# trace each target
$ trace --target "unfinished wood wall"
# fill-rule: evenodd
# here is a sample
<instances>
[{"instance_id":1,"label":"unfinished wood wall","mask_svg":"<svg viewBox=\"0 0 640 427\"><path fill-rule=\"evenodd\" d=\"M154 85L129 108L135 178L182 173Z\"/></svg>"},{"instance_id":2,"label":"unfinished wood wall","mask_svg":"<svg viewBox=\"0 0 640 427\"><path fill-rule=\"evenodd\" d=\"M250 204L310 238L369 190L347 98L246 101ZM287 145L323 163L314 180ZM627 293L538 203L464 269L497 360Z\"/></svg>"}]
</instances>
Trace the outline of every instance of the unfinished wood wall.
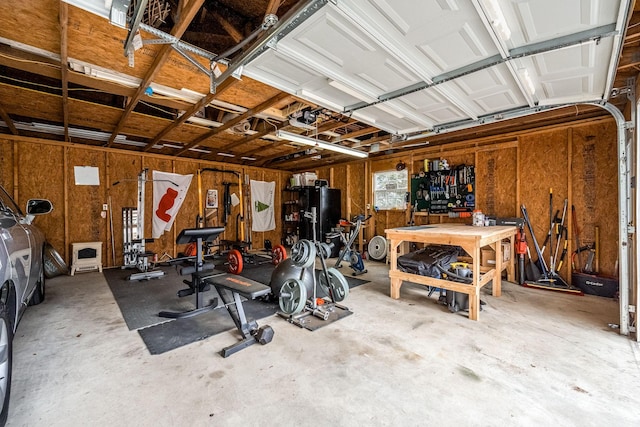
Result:
<instances>
[{"instance_id":1,"label":"unfinished wood wall","mask_svg":"<svg viewBox=\"0 0 640 427\"><path fill-rule=\"evenodd\" d=\"M334 179L333 185L350 195L358 194L358 202L365 206L372 203L372 174L378 171L394 170L399 161L405 162L410 175L422 171L424 159L447 159L450 165L476 165L476 206L485 213L502 217L521 217L521 205L526 205L536 236L541 246L549 228L550 188L553 192L553 216L558 209L561 216L565 198L568 204L567 220L569 243L569 253L560 272L563 278L570 276L570 253L576 248L571 211L574 205L581 245L592 243L595 238L595 228L599 229L598 269L601 274L615 276L617 272L618 234L617 221L618 209L616 125L613 119L601 119L596 121L551 127L523 133L461 142L402 153L357 163L351 163L348 167L359 172L347 174L347 181ZM367 236L384 235L384 229L406 225L409 218L408 211L375 211L371 209L366 213L374 215L367 229ZM416 216L416 223L453 222L470 222L470 219L462 220L451 219L446 216ZM332 167L317 169L319 176L330 176ZM532 239L527 231L528 246L534 251Z\"/></svg>"},{"instance_id":2,"label":"unfinished wood wall","mask_svg":"<svg viewBox=\"0 0 640 427\"><path fill-rule=\"evenodd\" d=\"M186 198L171 230L147 245L147 249L161 256L166 253L174 258L184 249L183 245L176 245L175 240L180 230L196 227L196 219L199 209L196 170L206 167L237 172L243 178L244 214L246 225L244 232L245 240L251 239L253 248L263 248L266 238L279 245L282 232L281 215L281 200L282 186L289 174L273 170L229 165L213 162L178 159L172 157L134 153L121 150L88 147L33 138L6 136L0 137L0 182L22 208L29 198L47 198L53 202L54 212L36 218L35 222L45 233L47 239L66 261L70 263L70 247L73 242L103 241L103 265L118 266L123 264L123 231L122 208L137 206L137 176L144 169L148 169L148 180L152 179L153 170L194 175ZM206 196L206 189L218 189L219 209L207 211L206 226L225 226L225 231L221 237L225 239L236 240L237 219L241 205L233 207L225 225L223 215L223 182L232 182L231 192L239 196L239 180L233 173L205 172L202 176L202 198ZM276 182L275 209L276 229L268 232L250 232L250 180ZM100 186L75 186L74 166L93 166L99 169ZM145 237L150 238L152 234L151 218L153 191L152 182L147 182L145 188ZM105 203L110 209L103 210Z\"/></svg>"}]
</instances>

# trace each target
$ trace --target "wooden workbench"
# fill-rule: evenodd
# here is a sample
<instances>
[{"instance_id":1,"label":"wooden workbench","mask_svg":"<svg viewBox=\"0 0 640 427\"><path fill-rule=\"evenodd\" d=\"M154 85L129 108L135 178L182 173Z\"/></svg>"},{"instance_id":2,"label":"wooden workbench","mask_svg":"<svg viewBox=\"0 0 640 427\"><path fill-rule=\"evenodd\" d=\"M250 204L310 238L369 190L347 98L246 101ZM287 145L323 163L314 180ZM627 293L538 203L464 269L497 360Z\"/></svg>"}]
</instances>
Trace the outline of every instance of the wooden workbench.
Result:
<instances>
[{"instance_id":1,"label":"wooden workbench","mask_svg":"<svg viewBox=\"0 0 640 427\"><path fill-rule=\"evenodd\" d=\"M390 296L395 299L400 298L400 288L404 280L420 284L464 293L469 295L469 318L477 321L480 308L480 289L493 279L492 295L497 297L501 296L501 273L503 269L507 269L507 276L510 281L515 280L514 247L514 239L517 229L513 226L498 226L478 227L462 224L437 224L395 228L384 230L390 242ZM397 265L398 256L404 254L407 245L402 245L401 242L415 242L429 244L453 245L462 247L472 259L473 282L469 284L461 283L402 272L398 270ZM494 268L481 268L480 261L480 250L487 245L496 251L496 263ZM511 258L504 266L501 241L508 238L511 249Z\"/></svg>"}]
</instances>

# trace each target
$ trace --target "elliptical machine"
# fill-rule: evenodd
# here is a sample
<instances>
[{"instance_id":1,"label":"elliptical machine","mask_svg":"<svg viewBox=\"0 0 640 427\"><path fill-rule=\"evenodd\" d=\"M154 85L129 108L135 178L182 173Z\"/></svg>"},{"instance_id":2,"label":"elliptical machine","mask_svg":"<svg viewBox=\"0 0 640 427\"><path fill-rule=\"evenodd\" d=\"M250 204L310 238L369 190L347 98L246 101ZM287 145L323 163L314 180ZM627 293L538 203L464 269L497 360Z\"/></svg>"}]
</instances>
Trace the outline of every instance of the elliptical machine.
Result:
<instances>
[{"instance_id":1,"label":"elliptical machine","mask_svg":"<svg viewBox=\"0 0 640 427\"><path fill-rule=\"evenodd\" d=\"M344 246L339 253L338 258L333 268L341 268L341 264L343 260L348 260L353 271L352 275L355 276L366 273L368 273L364 265L361 253L353 248L354 243L359 234L362 224L366 222L372 215L366 217L361 214L354 217L353 221L343 220L339 221L341 226L351 226L352 228L348 235L348 240L342 232L327 233L326 238L331 239L339 236Z\"/></svg>"}]
</instances>

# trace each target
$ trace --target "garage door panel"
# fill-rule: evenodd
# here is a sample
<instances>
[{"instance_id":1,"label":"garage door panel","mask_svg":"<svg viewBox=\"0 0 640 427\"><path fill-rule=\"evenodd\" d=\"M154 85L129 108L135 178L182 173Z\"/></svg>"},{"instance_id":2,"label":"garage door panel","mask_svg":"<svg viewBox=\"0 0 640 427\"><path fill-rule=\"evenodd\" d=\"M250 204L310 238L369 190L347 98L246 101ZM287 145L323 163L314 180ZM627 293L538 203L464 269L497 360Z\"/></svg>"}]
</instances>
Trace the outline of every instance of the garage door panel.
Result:
<instances>
[{"instance_id":1,"label":"garage door panel","mask_svg":"<svg viewBox=\"0 0 640 427\"><path fill-rule=\"evenodd\" d=\"M606 100L609 74L621 45L610 29L623 27L627 3L615 0L344 0L326 4L277 41L274 50L288 61L278 63L273 53L265 53L269 61L248 63L247 72L260 74L287 87L289 92L338 111L348 113L365 122L393 133L401 133L417 127L426 132L437 126L477 120L485 116L511 111L520 113L527 107L588 100ZM587 29L599 43L584 40ZM304 74L307 68L314 78Z\"/></svg>"},{"instance_id":2,"label":"garage door panel","mask_svg":"<svg viewBox=\"0 0 640 427\"><path fill-rule=\"evenodd\" d=\"M499 4L507 19L508 24L512 31L513 46L516 46L549 40L611 23L616 21L620 5L619 1L607 0L529 0L513 1L501 0Z\"/></svg>"}]
</instances>

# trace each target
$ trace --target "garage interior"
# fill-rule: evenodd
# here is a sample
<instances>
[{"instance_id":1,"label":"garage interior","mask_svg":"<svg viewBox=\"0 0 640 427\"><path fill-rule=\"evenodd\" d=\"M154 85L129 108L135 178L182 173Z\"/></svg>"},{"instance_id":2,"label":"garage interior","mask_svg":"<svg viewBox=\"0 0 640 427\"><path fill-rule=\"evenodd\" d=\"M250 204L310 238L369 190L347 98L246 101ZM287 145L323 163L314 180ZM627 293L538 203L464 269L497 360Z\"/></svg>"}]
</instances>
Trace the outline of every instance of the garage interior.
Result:
<instances>
[{"instance_id":1,"label":"garage interior","mask_svg":"<svg viewBox=\"0 0 640 427\"><path fill-rule=\"evenodd\" d=\"M0 183L22 207L32 197L50 199L55 211L34 220L69 269L74 263L74 243L100 242L102 271L67 273L48 279L46 301L26 311L13 343L13 375L8 425L263 425L532 424L635 425L640 414L640 352L635 313L639 303L636 178L638 169L636 76L640 65L640 8L634 1L456 0L268 0L30 1L4 0L0 8ZM473 166L475 207L498 219L520 217L525 204L537 239L541 244L566 199L566 258L557 272L573 288L574 252L583 245L597 248L594 273L619 282L616 297L571 294L520 286L508 274L502 282L502 297L491 296L492 285L482 288L482 310L476 322L463 311L451 313L422 285L404 282L399 299L390 298L389 263L364 257L367 272L352 279L348 261L341 270L354 286L344 303L353 314L312 332L271 314L256 321L274 328L273 341L224 358L218 352L239 338L234 326L165 351L150 350L142 328L131 327L112 282L127 258L123 209L140 204L140 173L155 171L195 176L171 228L145 246L160 258L179 258L187 244L176 243L183 229L224 226L220 239L248 241L254 253L282 243L292 255L286 216L300 177L340 190L341 218L368 217L353 245L364 255L372 238L399 227L472 222L472 217L416 210L411 181L434 163L452 167ZM275 229L253 232L249 181L273 182ZM374 176L391 171L406 171L410 196L402 208L378 208ZM123 294L136 291L136 310L183 280L171 267L164 278L118 283ZM152 236L153 182L144 180L144 236ZM219 205L205 210L201 188L217 190ZM96 171L95 185L78 185L78 168ZM531 233L526 229L528 246L535 258ZM228 192L240 201L227 206ZM176 326L182 319L157 321Z\"/></svg>"}]
</instances>

